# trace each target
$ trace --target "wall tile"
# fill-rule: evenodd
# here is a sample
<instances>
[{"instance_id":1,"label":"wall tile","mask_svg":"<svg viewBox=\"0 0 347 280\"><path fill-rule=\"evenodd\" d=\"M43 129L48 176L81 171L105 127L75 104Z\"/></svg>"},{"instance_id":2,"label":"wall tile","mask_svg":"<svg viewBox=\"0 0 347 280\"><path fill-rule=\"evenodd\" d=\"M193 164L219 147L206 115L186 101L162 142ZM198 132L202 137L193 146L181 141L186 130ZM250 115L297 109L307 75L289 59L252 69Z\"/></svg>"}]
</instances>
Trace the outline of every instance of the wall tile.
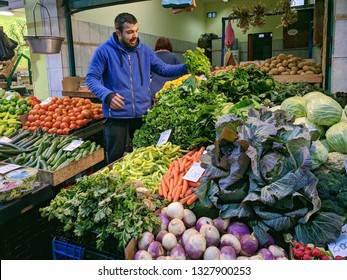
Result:
<instances>
[{"instance_id":1,"label":"wall tile","mask_svg":"<svg viewBox=\"0 0 347 280\"><path fill-rule=\"evenodd\" d=\"M80 38L80 42L89 42L91 41L90 36L90 24L86 22L80 21L79 22L79 26Z\"/></svg>"},{"instance_id":2,"label":"wall tile","mask_svg":"<svg viewBox=\"0 0 347 280\"><path fill-rule=\"evenodd\" d=\"M345 92L346 92L347 86L346 71L347 73L347 59L346 57L344 58L333 58L333 60L332 65L333 65L332 69L331 90L332 94L340 91Z\"/></svg>"},{"instance_id":3,"label":"wall tile","mask_svg":"<svg viewBox=\"0 0 347 280\"><path fill-rule=\"evenodd\" d=\"M90 39L91 40L87 41L93 43L100 42L100 32L101 26L97 24L91 23L89 24L90 28Z\"/></svg>"},{"instance_id":4,"label":"wall tile","mask_svg":"<svg viewBox=\"0 0 347 280\"><path fill-rule=\"evenodd\" d=\"M80 40L79 24L79 21L75 20L72 20L72 28L73 38L74 42L79 42Z\"/></svg>"},{"instance_id":5,"label":"wall tile","mask_svg":"<svg viewBox=\"0 0 347 280\"><path fill-rule=\"evenodd\" d=\"M336 57L346 57L347 55L347 20L337 20L335 24L335 30L334 47L334 51L333 56Z\"/></svg>"}]
</instances>

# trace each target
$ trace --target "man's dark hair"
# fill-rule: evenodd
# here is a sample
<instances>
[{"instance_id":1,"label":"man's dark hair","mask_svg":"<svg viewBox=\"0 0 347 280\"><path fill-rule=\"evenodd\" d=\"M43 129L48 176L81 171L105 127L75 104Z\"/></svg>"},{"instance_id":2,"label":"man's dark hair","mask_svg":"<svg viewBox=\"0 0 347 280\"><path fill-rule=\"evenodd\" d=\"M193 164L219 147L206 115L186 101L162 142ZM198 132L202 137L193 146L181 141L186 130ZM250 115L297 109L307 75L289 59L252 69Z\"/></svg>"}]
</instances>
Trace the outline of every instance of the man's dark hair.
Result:
<instances>
[{"instance_id":1,"label":"man's dark hair","mask_svg":"<svg viewBox=\"0 0 347 280\"><path fill-rule=\"evenodd\" d=\"M136 24L138 22L134 15L127 13L119 13L115 19L115 29L117 29L121 32L123 32L123 28L125 23Z\"/></svg>"}]
</instances>

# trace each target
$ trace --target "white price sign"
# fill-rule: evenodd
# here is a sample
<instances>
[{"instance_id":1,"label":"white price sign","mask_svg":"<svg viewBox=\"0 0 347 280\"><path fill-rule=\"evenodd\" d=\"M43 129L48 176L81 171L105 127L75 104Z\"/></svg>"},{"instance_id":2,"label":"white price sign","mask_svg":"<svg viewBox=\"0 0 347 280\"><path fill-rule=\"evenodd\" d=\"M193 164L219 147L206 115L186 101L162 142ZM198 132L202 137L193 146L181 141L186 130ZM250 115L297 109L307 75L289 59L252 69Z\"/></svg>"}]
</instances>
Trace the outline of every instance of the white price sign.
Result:
<instances>
[{"instance_id":1,"label":"white price sign","mask_svg":"<svg viewBox=\"0 0 347 280\"><path fill-rule=\"evenodd\" d=\"M53 99L50 97L40 103L42 105L47 104Z\"/></svg>"},{"instance_id":2,"label":"white price sign","mask_svg":"<svg viewBox=\"0 0 347 280\"><path fill-rule=\"evenodd\" d=\"M68 146L63 149L65 151L72 151L74 150L83 144L85 142L82 140L73 140Z\"/></svg>"},{"instance_id":3,"label":"white price sign","mask_svg":"<svg viewBox=\"0 0 347 280\"><path fill-rule=\"evenodd\" d=\"M195 161L183 178L184 179L189 181L196 182L199 180L203 173L204 173L205 169L200 166L200 163L196 162Z\"/></svg>"},{"instance_id":4,"label":"white price sign","mask_svg":"<svg viewBox=\"0 0 347 280\"><path fill-rule=\"evenodd\" d=\"M8 143L12 140L11 139L5 136L4 136L0 138L0 143Z\"/></svg>"},{"instance_id":5,"label":"white price sign","mask_svg":"<svg viewBox=\"0 0 347 280\"><path fill-rule=\"evenodd\" d=\"M169 130L167 130L161 133L160 136L160 137L156 145L157 146L163 145L163 144L167 143L168 140L171 134L171 130L172 131L170 128Z\"/></svg>"},{"instance_id":6,"label":"white price sign","mask_svg":"<svg viewBox=\"0 0 347 280\"><path fill-rule=\"evenodd\" d=\"M0 174L4 174L13 170L17 169L21 167L20 165L13 164L10 164L0 167Z\"/></svg>"},{"instance_id":7,"label":"white price sign","mask_svg":"<svg viewBox=\"0 0 347 280\"><path fill-rule=\"evenodd\" d=\"M342 228L341 235L333 242L329 244L328 245L329 249L335 258L335 256L338 256L347 257L347 224L345 224Z\"/></svg>"},{"instance_id":8,"label":"white price sign","mask_svg":"<svg viewBox=\"0 0 347 280\"><path fill-rule=\"evenodd\" d=\"M11 94L7 96L6 99L7 100L11 100L12 97L14 97L14 94Z\"/></svg>"}]
</instances>

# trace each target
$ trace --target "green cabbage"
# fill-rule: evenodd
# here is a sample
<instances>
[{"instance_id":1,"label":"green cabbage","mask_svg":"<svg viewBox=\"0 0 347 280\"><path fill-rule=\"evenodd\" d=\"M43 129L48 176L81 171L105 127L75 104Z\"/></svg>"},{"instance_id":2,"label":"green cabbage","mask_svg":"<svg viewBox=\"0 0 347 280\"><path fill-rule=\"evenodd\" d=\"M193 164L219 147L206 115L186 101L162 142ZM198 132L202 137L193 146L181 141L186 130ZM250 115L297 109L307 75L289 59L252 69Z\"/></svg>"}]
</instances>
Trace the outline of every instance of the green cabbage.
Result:
<instances>
[{"instance_id":1,"label":"green cabbage","mask_svg":"<svg viewBox=\"0 0 347 280\"><path fill-rule=\"evenodd\" d=\"M310 154L312 165L311 169L313 170L316 169L327 161L328 157L328 151L325 147L321 141L317 140L318 141L313 141L310 150Z\"/></svg>"},{"instance_id":2,"label":"green cabbage","mask_svg":"<svg viewBox=\"0 0 347 280\"><path fill-rule=\"evenodd\" d=\"M306 108L307 114L307 118L311 121L319 125L326 126L331 126L337 123L341 120L342 112L343 110L340 104L332 98L326 95L322 94L321 95L317 94L314 98L307 100L307 104Z\"/></svg>"},{"instance_id":3,"label":"green cabbage","mask_svg":"<svg viewBox=\"0 0 347 280\"><path fill-rule=\"evenodd\" d=\"M302 96L306 101L307 102L313 99L318 98L322 95L326 95L324 93L316 91L312 91L314 92L310 92Z\"/></svg>"},{"instance_id":4,"label":"green cabbage","mask_svg":"<svg viewBox=\"0 0 347 280\"><path fill-rule=\"evenodd\" d=\"M347 122L340 122L330 127L326 132L326 138L329 145L332 149L333 151L342 153L346 154L347 152Z\"/></svg>"},{"instance_id":5,"label":"green cabbage","mask_svg":"<svg viewBox=\"0 0 347 280\"><path fill-rule=\"evenodd\" d=\"M319 132L320 137L324 137L325 133L325 131L324 127L318 125L311 121L306 117L302 117L300 118L296 118L294 122L295 126L296 125L302 124L306 126L310 132L317 131Z\"/></svg>"},{"instance_id":6,"label":"green cabbage","mask_svg":"<svg viewBox=\"0 0 347 280\"><path fill-rule=\"evenodd\" d=\"M289 116L293 116L297 118L306 116L306 101L303 97L299 96L294 96L286 99L281 103L281 109L282 109L287 112L287 113Z\"/></svg>"}]
</instances>

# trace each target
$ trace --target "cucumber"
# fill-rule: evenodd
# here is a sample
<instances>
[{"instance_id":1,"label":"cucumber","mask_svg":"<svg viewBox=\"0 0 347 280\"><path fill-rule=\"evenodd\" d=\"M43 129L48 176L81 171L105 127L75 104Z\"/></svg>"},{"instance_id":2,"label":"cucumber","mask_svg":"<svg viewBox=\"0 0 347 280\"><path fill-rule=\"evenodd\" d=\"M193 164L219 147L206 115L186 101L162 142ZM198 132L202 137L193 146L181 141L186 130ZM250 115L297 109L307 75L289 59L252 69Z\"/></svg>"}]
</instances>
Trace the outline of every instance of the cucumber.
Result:
<instances>
[{"instance_id":1,"label":"cucumber","mask_svg":"<svg viewBox=\"0 0 347 280\"><path fill-rule=\"evenodd\" d=\"M14 144L18 142L20 140L29 136L30 134L31 136L31 132L26 130L22 131L24 132L21 132L15 136L11 139L11 143Z\"/></svg>"}]
</instances>

